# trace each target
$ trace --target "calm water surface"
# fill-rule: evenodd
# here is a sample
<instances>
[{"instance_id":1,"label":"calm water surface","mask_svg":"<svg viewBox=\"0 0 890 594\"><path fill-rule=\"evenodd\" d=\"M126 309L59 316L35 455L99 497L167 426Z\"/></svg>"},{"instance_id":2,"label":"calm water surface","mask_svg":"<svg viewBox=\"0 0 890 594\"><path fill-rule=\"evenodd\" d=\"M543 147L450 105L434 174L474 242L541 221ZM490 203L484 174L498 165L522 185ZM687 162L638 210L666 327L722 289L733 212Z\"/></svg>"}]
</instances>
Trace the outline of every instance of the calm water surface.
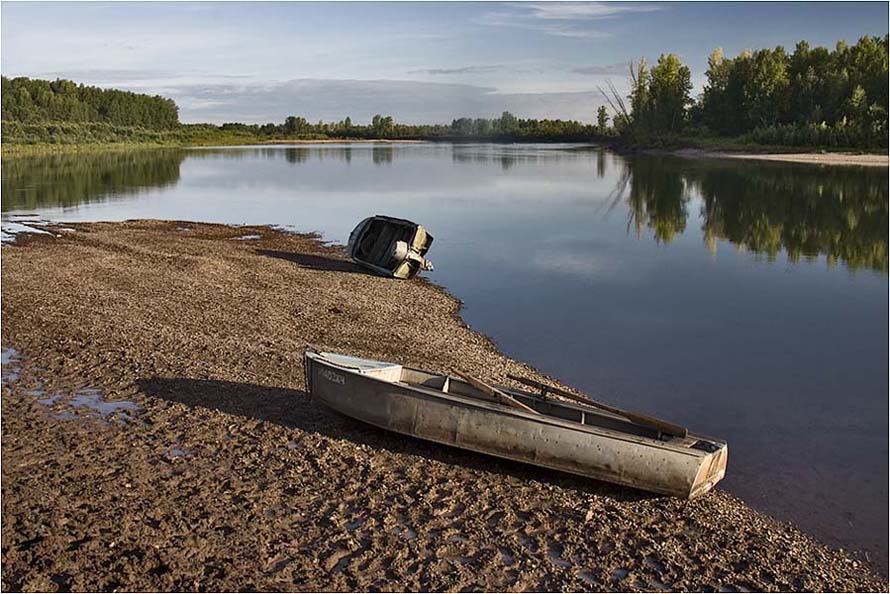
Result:
<instances>
[{"instance_id":1,"label":"calm water surface","mask_svg":"<svg viewBox=\"0 0 890 594\"><path fill-rule=\"evenodd\" d=\"M665 157L625 158L591 147L523 145L326 145L322 146L204 149L5 159L2 164L2 206L4 223L33 216L65 222L154 218L288 226L301 231L318 230L327 240L344 242L355 222L376 212L414 219L428 227L436 239L430 254L437 268L429 277L465 301L464 320L493 338L504 352L605 400L684 423L698 431L729 439L730 465L723 487L761 510L794 523L829 544L866 551L886 576L888 509L888 185L886 168L825 168L791 164L684 160Z\"/></svg>"}]
</instances>

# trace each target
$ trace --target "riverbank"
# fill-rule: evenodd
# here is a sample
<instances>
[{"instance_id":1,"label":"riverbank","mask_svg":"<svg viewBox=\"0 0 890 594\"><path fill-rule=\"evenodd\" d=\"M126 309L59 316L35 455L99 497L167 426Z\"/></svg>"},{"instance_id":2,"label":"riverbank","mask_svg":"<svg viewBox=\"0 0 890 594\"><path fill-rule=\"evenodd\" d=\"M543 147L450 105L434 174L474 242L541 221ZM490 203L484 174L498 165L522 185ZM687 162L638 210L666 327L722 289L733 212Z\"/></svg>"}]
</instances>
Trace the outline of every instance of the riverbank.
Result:
<instances>
[{"instance_id":1,"label":"riverbank","mask_svg":"<svg viewBox=\"0 0 890 594\"><path fill-rule=\"evenodd\" d=\"M235 227L178 222L139 221L49 226L54 235L27 235L3 249L3 347L18 350L3 372L3 589L150 590L421 590L626 590L630 589L887 590L887 584L858 560L820 545L798 531L754 511L719 489L689 504L400 437L336 416L311 402L305 392L301 354L306 344L441 370L460 367L501 382L508 373L541 376L500 354L490 341L468 329L458 316L460 302L426 281L403 282L367 275L345 260L341 249L265 227Z\"/></svg>"},{"instance_id":2,"label":"riverbank","mask_svg":"<svg viewBox=\"0 0 890 594\"><path fill-rule=\"evenodd\" d=\"M825 165L884 167L890 166L890 157L886 154L860 154L856 153L808 152L737 152L725 150L713 150L694 148L686 148L669 152L672 154L686 158L701 159L734 159L771 161Z\"/></svg>"},{"instance_id":3,"label":"riverbank","mask_svg":"<svg viewBox=\"0 0 890 594\"><path fill-rule=\"evenodd\" d=\"M364 139L342 138L314 139L248 139L236 137L222 137L198 142L93 143L79 144L3 144L0 153L4 157L32 156L104 152L114 152L161 148L192 148L224 146L303 145L370 143L370 144L423 143L431 141L411 139Z\"/></svg>"}]
</instances>

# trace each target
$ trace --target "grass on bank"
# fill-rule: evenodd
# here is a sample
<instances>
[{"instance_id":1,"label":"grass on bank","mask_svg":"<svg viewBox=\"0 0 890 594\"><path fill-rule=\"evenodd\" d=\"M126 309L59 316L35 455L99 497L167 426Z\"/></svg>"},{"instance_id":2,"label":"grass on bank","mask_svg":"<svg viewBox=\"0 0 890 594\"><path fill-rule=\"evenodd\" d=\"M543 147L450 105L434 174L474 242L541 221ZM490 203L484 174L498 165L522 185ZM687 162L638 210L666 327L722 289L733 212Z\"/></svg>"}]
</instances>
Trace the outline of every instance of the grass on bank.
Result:
<instances>
[{"instance_id":1,"label":"grass on bank","mask_svg":"<svg viewBox=\"0 0 890 594\"><path fill-rule=\"evenodd\" d=\"M25 124L3 121L2 126L2 152L3 156L77 152L88 150L145 147L162 147L248 144L268 140L249 133L222 130L216 126L203 124L183 125L171 130L154 130L141 127L122 126L101 122L74 123L69 122Z\"/></svg>"}]
</instances>

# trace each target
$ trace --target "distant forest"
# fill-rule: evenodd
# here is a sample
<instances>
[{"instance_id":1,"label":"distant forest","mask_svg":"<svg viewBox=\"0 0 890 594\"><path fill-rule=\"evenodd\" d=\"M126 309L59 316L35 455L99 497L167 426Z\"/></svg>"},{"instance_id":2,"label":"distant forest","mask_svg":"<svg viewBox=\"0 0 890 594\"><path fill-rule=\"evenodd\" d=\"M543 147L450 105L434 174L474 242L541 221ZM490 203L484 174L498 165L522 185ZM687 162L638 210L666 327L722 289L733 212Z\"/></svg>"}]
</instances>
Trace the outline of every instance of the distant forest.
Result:
<instances>
[{"instance_id":1,"label":"distant forest","mask_svg":"<svg viewBox=\"0 0 890 594\"><path fill-rule=\"evenodd\" d=\"M348 138L421 139L453 139L482 138L498 141L554 141L588 140L608 133L608 129L569 120L553 120L521 119L506 111L500 117L491 119L477 118L462 118L453 120L452 125L430 124L417 125L396 123L391 116L375 115L369 125L355 125L348 116L341 121L328 123L321 121L313 124L302 117L292 116L287 118L283 124L254 124L228 123L221 125L222 130L246 132L266 137L325 138L331 137Z\"/></svg>"},{"instance_id":2,"label":"distant forest","mask_svg":"<svg viewBox=\"0 0 890 594\"><path fill-rule=\"evenodd\" d=\"M798 147L879 149L888 147L888 37L865 37L852 46L840 40L832 51L800 41L790 55L781 47L744 52L730 59L719 48L711 54L703 93L693 99L690 69L674 54L663 54L651 69L644 60L629 64L630 94L624 97L610 81L601 92L607 103L595 111L595 124L555 119L522 119L506 111L496 118L458 118L447 124L404 124L395 122L391 116L375 115L369 124L356 124L348 117L336 122L310 122L302 116L289 116L281 123L179 124L177 106L171 99L82 85L66 80L51 81L2 77L2 128L4 144L119 143L192 144L233 143L295 139L402 139L520 141L578 141L605 140L628 147L687 146L700 144L759 145Z\"/></svg>"},{"instance_id":3,"label":"distant forest","mask_svg":"<svg viewBox=\"0 0 890 594\"><path fill-rule=\"evenodd\" d=\"M178 108L172 99L112 89L106 89L78 84L68 80L47 81L22 77L11 79L2 76L2 120L28 124L58 122L100 122L114 125L141 127L151 130L171 130L179 125Z\"/></svg>"}]
</instances>

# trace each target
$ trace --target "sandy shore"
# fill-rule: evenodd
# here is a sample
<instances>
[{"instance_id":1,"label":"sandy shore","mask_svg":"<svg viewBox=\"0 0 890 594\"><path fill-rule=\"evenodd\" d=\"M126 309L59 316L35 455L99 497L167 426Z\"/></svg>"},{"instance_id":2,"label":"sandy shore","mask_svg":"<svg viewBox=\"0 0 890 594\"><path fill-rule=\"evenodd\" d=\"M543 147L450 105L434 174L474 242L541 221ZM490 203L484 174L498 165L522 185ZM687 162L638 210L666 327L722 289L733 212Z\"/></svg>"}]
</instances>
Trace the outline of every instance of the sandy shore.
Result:
<instances>
[{"instance_id":1,"label":"sandy shore","mask_svg":"<svg viewBox=\"0 0 890 594\"><path fill-rule=\"evenodd\" d=\"M395 436L320 409L305 394L301 353L306 343L436 369L464 367L501 382L507 373L538 375L500 354L490 341L468 329L458 318L459 302L422 280L403 282L366 275L316 239L263 228L144 221L125 223L66 225L59 237L33 234L2 248L2 345L18 351L6 369L2 396L2 590L658 590L887 590L888 585L863 564L755 511L719 489L689 504Z\"/></svg>"},{"instance_id":2,"label":"sandy shore","mask_svg":"<svg viewBox=\"0 0 890 594\"><path fill-rule=\"evenodd\" d=\"M688 158L709 158L755 160L832 165L888 167L890 160L887 155L868 154L828 153L740 153L724 151L712 151L700 149L682 149L671 153Z\"/></svg>"}]
</instances>

